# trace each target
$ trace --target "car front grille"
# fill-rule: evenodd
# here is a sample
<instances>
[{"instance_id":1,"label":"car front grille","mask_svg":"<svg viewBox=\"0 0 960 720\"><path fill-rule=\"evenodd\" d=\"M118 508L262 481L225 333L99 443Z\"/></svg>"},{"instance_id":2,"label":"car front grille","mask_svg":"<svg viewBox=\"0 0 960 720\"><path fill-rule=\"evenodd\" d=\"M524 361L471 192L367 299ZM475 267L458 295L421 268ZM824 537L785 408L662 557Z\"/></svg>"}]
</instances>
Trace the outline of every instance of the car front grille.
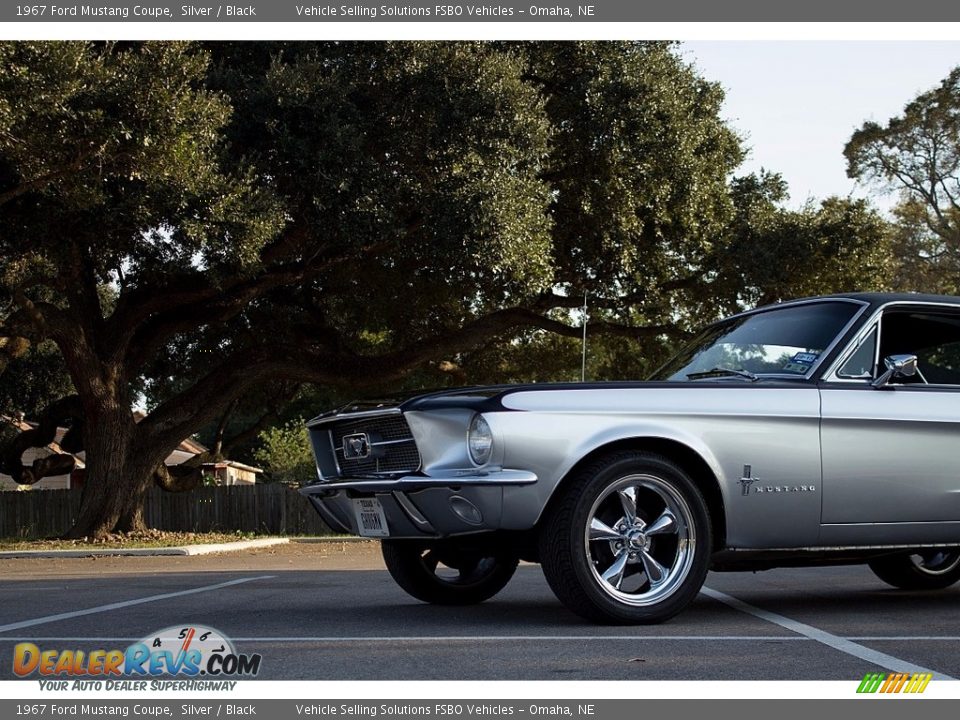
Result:
<instances>
[{"instance_id":1,"label":"car front grille","mask_svg":"<svg viewBox=\"0 0 960 720\"><path fill-rule=\"evenodd\" d=\"M325 428L329 433L329 446L334 458L338 477L357 477L391 475L414 472L420 468L421 458L414 439L407 423L402 414L392 414L333 421ZM363 457L349 456L345 449L345 438L361 439L369 448Z\"/></svg>"}]
</instances>

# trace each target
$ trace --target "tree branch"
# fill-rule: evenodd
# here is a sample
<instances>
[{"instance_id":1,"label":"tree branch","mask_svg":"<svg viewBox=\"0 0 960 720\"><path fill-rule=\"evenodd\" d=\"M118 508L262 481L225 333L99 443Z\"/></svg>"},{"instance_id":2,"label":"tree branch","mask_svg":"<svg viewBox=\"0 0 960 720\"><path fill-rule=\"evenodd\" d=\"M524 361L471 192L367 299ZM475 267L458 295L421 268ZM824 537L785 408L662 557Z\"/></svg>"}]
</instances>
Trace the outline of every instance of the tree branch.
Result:
<instances>
[{"instance_id":1,"label":"tree branch","mask_svg":"<svg viewBox=\"0 0 960 720\"><path fill-rule=\"evenodd\" d=\"M153 479L156 486L167 492L189 492L203 484L203 474L202 461L195 464L185 464L170 466L161 463L154 472Z\"/></svg>"},{"instance_id":2,"label":"tree branch","mask_svg":"<svg viewBox=\"0 0 960 720\"><path fill-rule=\"evenodd\" d=\"M415 367L429 360L477 347L503 334L521 327L536 328L567 337L582 337L582 327L569 325L525 308L515 307L491 313L452 331L419 341L406 347L375 358L357 358L354 372L361 376L377 372L384 380L398 379ZM664 334L675 334L680 331L675 325L669 324L642 326L629 326L600 321L591 323L590 328L595 333L634 338L646 338Z\"/></svg>"},{"instance_id":3,"label":"tree branch","mask_svg":"<svg viewBox=\"0 0 960 720\"><path fill-rule=\"evenodd\" d=\"M225 409L219 422L214 437L214 445L211 453L216 457L221 456L223 448L223 443L225 430L231 416L237 405L237 399L234 399Z\"/></svg>"},{"instance_id":4,"label":"tree branch","mask_svg":"<svg viewBox=\"0 0 960 720\"><path fill-rule=\"evenodd\" d=\"M23 453L32 448L42 448L54 442L56 436L57 428L67 421L72 421L70 434L82 435L83 411L78 396L69 396L53 403L46 407L40 417L37 427L19 432L0 452L0 471L10 476L16 483L32 485L44 477L66 474L74 470L75 460L72 455L56 453L48 457L36 459L31 466L23 466L22 459Z\"/></svg>"},{"instance_id":5,"label":"tree branch","mask_svg":"<svg viewBox=\"0 0 960 720\"><path fill-rule=\"evenodd\" d=\"M80 171L86 161L103 151L103 147L97 147L80 154L75 160L66 165L45 174L24 182L0 194L0 206L5 204L31 191L39 188L53 181Z\"/></svg>"},{"instance_id":6,"label":"tree branch","mask_svg":"<svg viewBox=\"0 0 960 720\"><path fill-rule=\"evenodd\" d=\"M349 352L276 344L240 349L226 358L191 387L158 406L139 425L155 444L175 443L217 417L230 402L265 380L285 379L335 386L374 387L401 379L428 361L440 359L481 345L519 328L537 328L568 337L581 337L583 328L566 324L525 308L514 307L493 312L455 329L417 340L406 346L377 356L363 356ZM645 338L683 333L675 324L629 326L600 321L590 325L592 333L632 338Z\"/></svg>"},{"instance_id":7,"label":"tree branch","mask_svg":"<svg viewBox=\"0 0 960 720\"><path fill-rule=\"evenodd\" d=\"M131 369L138 370L167 339L180 332L185 332L205 324L223 322L237 315L251 302L278 288L304 283L342 263L354 261L359 257L375 256L390 244L384 241L333 257L315 257L307 260L274 267L255 277L243 279L225 288L212 288L201 273L191 279L197 286L194 290L168 294L161 291L157 297L137 303L129 302L121 314L118 309L111 318L112 334L121 343L128 343L135 348L130 364Z\"/></svg>"}]
</instances>

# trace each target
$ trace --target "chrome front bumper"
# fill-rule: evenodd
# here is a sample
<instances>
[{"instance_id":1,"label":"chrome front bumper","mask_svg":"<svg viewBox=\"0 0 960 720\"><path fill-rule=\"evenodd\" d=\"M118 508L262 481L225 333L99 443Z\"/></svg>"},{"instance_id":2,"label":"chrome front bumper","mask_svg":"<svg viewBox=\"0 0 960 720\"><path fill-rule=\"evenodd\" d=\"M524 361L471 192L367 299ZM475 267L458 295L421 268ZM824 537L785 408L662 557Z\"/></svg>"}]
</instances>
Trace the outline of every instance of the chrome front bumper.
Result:
<instances>
[{"instance_id":1,"label":"chrome front bumper","mask_svg":"<svg viewBox=\"0 0 960 720\"><path fill-rule=\"evenodd\" d=\"M502 527L504 487L531 485L537 481L537 476L530 472L514 470L500 470L484 474L447 474L443 477L411 476L387 479L347 479L317 482L302 488L300 492L305 495L332 529L356 535L365 535L358 527L354 499L374 497L379 500L387 523L386 536L392 538L434 538L496 530Z\"/></svg>"}]
</instances>

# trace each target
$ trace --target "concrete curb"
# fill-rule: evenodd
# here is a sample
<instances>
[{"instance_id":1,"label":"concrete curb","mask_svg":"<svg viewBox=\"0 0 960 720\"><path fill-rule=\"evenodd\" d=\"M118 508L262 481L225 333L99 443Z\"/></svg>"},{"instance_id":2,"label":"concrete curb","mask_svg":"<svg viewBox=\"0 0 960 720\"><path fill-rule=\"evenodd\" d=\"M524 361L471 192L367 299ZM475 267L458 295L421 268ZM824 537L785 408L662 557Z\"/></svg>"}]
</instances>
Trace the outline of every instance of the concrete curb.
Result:
<instances>
[{"instance_id":1,"label":"concrete curb","mask_svg":"<svg viewBox=\"0 0 960 720\"><path fill-rule=\"evenodd\" d=\"M378 542L377 538L343 535L345 536L325 536L303 537L295 537L289 538L290 542L297 543L363 543Z\"/></svg>"},{"instance_id":2,"label":"concrete curb","mask_svg":"<svg viewBox=\"0 0 960 720\"><path fill-rule=\"evenodd\" d=\"M148 548L118 548L67 550L26 550L0 551L0 559L21 558L72 558L110 556L190 556L268 547L289 543L291 538L263 538L257 539L224 543Z\"/></svg>"}]
</instances>

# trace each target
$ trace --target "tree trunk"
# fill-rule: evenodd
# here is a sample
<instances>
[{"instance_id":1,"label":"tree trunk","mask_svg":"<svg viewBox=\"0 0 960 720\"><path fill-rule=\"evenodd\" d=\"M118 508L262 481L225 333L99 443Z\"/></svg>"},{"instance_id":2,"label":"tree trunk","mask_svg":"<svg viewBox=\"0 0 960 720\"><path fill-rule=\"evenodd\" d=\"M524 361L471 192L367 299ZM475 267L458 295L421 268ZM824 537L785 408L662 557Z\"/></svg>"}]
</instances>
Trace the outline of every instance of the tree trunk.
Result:
<instances>
[{"instance_id":1,"label":"tree trunk","mask_svg":"<svg viewBox=\"0 0 960 720\"><path fill-rule=\"evenodd\" d=\"M128 533L142 532L148 529L143 512L144 500L144 493L140 493L139 496L132 500L132 506L128 506L122 514L115 529L119 532Z\"/></svg>"},{"instance_id":2,"label":"tree trunk","mask_svg":"<svg viewBox=\"0 0 960 720\"><path fill-rule=\"evenodd\" d=\"M133 420L128 410L124 418L122 412L115 411L108 413L101 413L99 417L89 418L85 430L84 446L86 467L84 485L79 512L74 525L65 537L72 538L99 538L113 532L120 517L130 500L130 478L126 471L127 461L131 454L135 429Z\"/></svg>"},{"instance_id":3,"label":"tree trunk","mask_svg":"<svg viewBox=\"0 0 960 720\"><path fill-rule=\"evenodd\" d=\"M80 509L74 525L65 537L72 538L100 538L114 532L125 532L145 529L142 508L144 493L151 483L156 463L152 461L156 452L141 447L137 440L137 428L130 410L122 407L108 413L101 413L86 424L85 432L86 474Z\"/></svg>"}]
</instances>

